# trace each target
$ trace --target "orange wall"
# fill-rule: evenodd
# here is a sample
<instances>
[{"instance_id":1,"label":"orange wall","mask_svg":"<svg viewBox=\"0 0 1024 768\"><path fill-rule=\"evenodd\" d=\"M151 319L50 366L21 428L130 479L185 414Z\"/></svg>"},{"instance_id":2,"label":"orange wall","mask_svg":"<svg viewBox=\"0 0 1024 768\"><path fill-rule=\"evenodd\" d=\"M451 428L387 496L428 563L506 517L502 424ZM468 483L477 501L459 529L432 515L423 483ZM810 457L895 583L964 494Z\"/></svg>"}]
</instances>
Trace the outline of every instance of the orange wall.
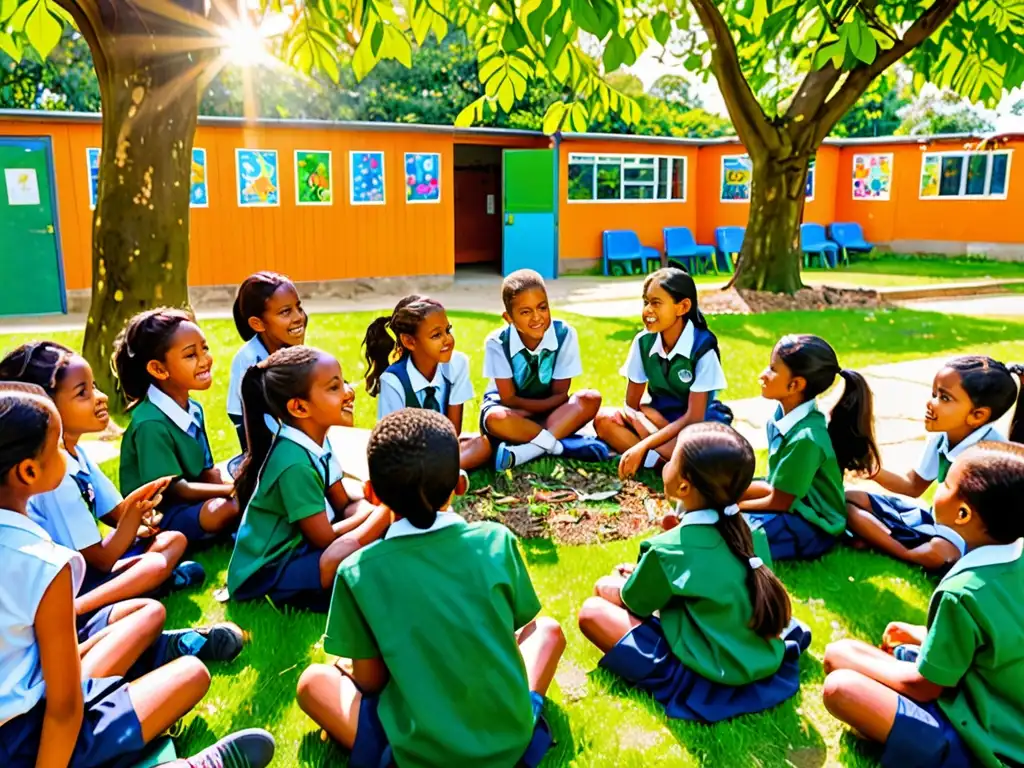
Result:
<instances>
[{"instance_id":1,"label":"orange wall","mask_svg":"<svg viewBox=\"0 0 1024 768\"><path fill-rule=\"evenodd\" d=\"M923 144L873 144L869 146L843 147L840 153L839 183L835 191L836 220L860 222L869 241L886 243L901 240L1000 243L1024 243L1024 138L1006 140L999 148L1012 150L1009 168L1009 185L1006 199L983 200L921 199L919 192L922 158L926 151L956 151L965 149L965 140L933 141ZM854 155L866 153L893 153L893 182L889 201L853 200L851 179Z\"/></svg>"},{"instance_id":2,"label":"orange wall","mask_svg":"<svg viewBox=\"0 0 1024 768\"><path fill-rule=\"evenodd\" d=\"M686 226L693 229L697 218L697 206L694 180L697 166L698 147L691 145L676 145L641 142L588 140L566 140L561 143L559 181L559 227L560 259L600 258L602 254L602 231L610 229L631 229L637 233L643 245L663 249L663 228L669 226ZM610 155L681 156L687 158L686 201L638 201L624 202L568 201L568 160L571 153L602 153Z\"/></svg>"}]
</instances>

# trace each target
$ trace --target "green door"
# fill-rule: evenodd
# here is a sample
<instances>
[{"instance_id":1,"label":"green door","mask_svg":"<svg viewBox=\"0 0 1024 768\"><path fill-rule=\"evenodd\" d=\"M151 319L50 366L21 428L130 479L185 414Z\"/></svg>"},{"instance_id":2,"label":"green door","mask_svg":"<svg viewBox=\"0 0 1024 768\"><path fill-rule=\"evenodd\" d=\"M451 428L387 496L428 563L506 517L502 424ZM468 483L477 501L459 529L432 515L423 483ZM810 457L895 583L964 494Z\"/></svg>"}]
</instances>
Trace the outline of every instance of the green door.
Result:
<instances>
[{"instance_id":1,"label":"green door","mask_svg":"<svg viewBox=\"0 0 1024 768\"><path fill-rule=\"evenodd\" d=\"M4 299L0 304L0 315L20 315L66 312L66 303L60 254L52 170L52 154L49 138L0 138L0 244L0 286L6 286Z\"/></svg>"},{"instance_id":2,"label":"green door","mask_svg":"<svg viewBox=\"0 0 1024 768\"><path fill-rule=\"evenodd\" d=\"M556 166L556 154L553 149L533 150L504 150L504 186L503 271L505 275L522 268L534 269L547 279L557 277Z\"/></svg>"}]
</instances>

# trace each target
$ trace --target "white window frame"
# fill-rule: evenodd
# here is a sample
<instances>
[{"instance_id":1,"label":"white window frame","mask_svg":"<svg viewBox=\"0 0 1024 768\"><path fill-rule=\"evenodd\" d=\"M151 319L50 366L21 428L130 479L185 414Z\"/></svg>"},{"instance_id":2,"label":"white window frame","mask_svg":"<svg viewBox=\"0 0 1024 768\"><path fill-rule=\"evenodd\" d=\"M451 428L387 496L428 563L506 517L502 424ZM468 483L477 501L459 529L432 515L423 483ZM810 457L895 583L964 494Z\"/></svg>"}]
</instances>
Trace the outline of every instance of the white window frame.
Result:
<instances>
[{"instance_id":1,"label":"white window frame","mask_svg":"<svg viewBox=\"0 0 1024 768\"><path fill-rule=\"evenodd\" d=\"M567 166L578 165L590 165L593 169L590 199L574 199L569 196L568 183L566 191L566 201L571 204L589 204L593 203L610 204L633 203L647 204L686 203L688 196L688 157L680 155L613 154L599 153L570 153ZM597 169L599 165L613 165L615 160L619 162L619 198L601 199L597 198ZM667 190L670 195L672 191L672 176L677 163L682 162L682 198L661 198L657 197L660 185L660 162L663 158L669 160ZM626 168L646 167L639 161L650 161L653 166L654 176L653 181L626 181ZM653 187L654 197L645 199L626 198L624 194L626 187L649 187Z\"/></svg>"},{"instance_id":2,"label":"white window frame","mask_svg":"<svg viewBox=\"0 0 1024 768\"><path fill-rule=\"evenodd\" d=\"M918 183L918 189L919 199L924 201L943 200L1006 200L1008 195L1012 162L1012 150L1003 150L979 151L964 150L939 152L926 152L922 154ZM939 158L940 190L943 157L963 157L959 192L955 195L924 195L922 185L925 167L929 158ZM977 155L987 156L989 159L986 165L985 189L989 190L991 186L993 164L992 157L999 155L1005 155L1007 159L1004 187L1003 193L997 194L986 193L980 194L966 194L970 158Z\"/></svg>"}]
</instances>

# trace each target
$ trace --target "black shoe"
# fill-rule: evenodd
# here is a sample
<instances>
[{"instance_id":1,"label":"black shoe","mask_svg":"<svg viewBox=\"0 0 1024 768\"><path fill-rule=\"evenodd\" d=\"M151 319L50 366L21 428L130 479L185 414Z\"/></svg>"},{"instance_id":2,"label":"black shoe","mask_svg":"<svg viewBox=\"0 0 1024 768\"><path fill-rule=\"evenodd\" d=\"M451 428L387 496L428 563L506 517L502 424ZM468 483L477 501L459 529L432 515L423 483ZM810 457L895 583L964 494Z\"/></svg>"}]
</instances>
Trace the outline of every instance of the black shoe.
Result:
<instances>
[{"instance_id":1,"label":"black shoe","mask_svg":"<svg viewBox=\"0 0 1024 768\"><path fill-rule=\"evenodd\" d=\"M228 735L210 747L191 757L173 765L191 768L265 768L272 760L275 750L275 743L271 733L261 729L247 729Z\"/></svg>"},{"instance_id":2,"label":"black shoe","mask_svg":"<svg viewBox=\"0 0 1024 768\"><path fill-rule=\"evenodd\" d=\"M184 656L194 656L203 661L232 661L240 654L244 645L244 635L241 629L233 623L226 622L206 627L176 630L162 632L162 639L166 643L162 664Z\"/></svg>"}]
</instances>

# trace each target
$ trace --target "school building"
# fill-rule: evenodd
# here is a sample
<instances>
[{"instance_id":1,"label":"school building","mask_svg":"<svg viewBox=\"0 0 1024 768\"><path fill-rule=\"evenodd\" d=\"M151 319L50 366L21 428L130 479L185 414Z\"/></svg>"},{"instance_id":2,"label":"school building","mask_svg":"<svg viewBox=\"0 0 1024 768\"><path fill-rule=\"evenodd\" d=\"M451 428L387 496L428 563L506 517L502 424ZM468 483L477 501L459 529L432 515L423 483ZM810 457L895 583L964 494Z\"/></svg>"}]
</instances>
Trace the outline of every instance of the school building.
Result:
<instances>
[{"instance_id":1,"label":"school building","mask_svg":"<svg viewBox=\"0 0 1024 768\"><path fill-rule=\"evenodd\" d=\"M665 226L689 226L699 243L713 244L715 227L747 223L751 164L736 139L701 140L590 134L545 135L530 131L375 123L339 123L201 118L192 158L190 286L233 286L258 269L279 270L304 283L411 276L452 277L463 264L502 273L528 266L548 276L587 269L600 259L604 229L632 229L644 245L661 248ZM989 137L964 136L829 140L820 148L808 179L805 222L859 222L868 240L898 252L982 253L1001 258L1024 258L1024 173L1012 172L1014 151L1024 148L1024 135ZM0 281L20 287L0 308L0 315L67 311L67 296L86 296L91 285L91 239L101 146L99 115L0 111L0 162L6 187L0 198Z\"/></svg>"}]
</instances>

